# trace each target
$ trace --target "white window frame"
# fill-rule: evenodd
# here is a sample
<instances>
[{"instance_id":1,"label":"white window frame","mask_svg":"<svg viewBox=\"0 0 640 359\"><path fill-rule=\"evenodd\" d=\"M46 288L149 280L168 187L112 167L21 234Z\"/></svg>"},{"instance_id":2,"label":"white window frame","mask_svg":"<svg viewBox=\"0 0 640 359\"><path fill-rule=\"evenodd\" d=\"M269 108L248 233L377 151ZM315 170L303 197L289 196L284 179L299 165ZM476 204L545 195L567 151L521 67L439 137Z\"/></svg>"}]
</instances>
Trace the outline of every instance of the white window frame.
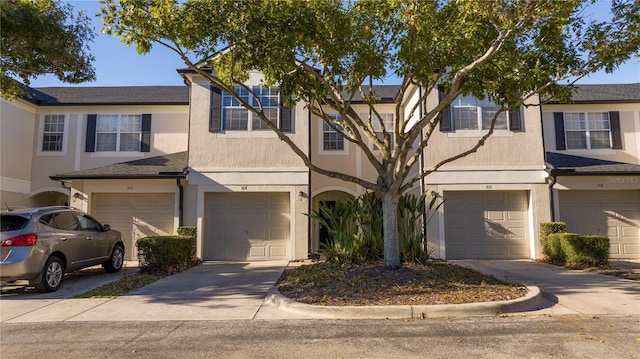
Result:
<instances>
[{"instance_id":1,"label":"white window frame","mask_svg":"<svg viewBox=\"0 0 640 359\"><path fill-rule=\"evenodd\" d=\"M318 128L319 138L319 153L325 155L349 155L349 142L342 136L343 145L343 149L325 149L324 144L325 144L324 137L325 133L338 133L330 127L325 127L326 123L319 117L319 124ZM341 116L337 114L332 114L331 116L337 119L341 119Z\"/></svg>"},{"instance_id":2,"label":"white window frame","mask_svg":"<svg viewBox=\"0 0 640 359\"><path fill-rule=\"evenodd\" d=\"M37 155L42 156L65 156L67 153L68 136L69 128L69 122L68 115L64 114L42 114L39 124L39 138L37 146ZM58 119L62 119L62 124L63 128L62 132L51 132L53 133L57 133L62 135L61 146L61 150L44 150L43 148L45 135L46 131L45 130L46 124L48 117L55 117Z\"/></svg>"},{"instance_id":3,"label":"white window frame","mask_svg":"<svg viewBox=\"0 0 640 359\"><path fill-rule=\"evenodd\" d=\"M450 111L453 131L447 134L451 137L479 137L484 135L489 132L489 128L483 128L483 110L492 109L499 109L499 107L488 100L482 99L477 99L472 96L463 96L456 99L450 106ZM456 108L466 108L475 109L476 113L476 128L468 129L467 128L463 129L458 128L456 117ZM497 137L511 136L513 135L509 127L509 110L501 112L496 122L493 135ZM461 100L467 100L464 102L468 102L475 99L476 104L462 104ZM493 116L486 118L490 121ZM457 100L459 104L455 104Z\"/></svg>"},{"instance_id":4,"label":"white window frame","mask_svg":"<svg viewBox=\"0 0 640 359\"><path fill-rule=\"evenodd\" d=\"M268 127L262 127L262 122L255 114L244 107L234 98L226 92L222 92L221 103L221 111L222 133L260 132L274 133ZM280 112L280 98L278 88L274 86L269 88L261 86L252 86L252 91L257 94L262 102L263 108L266 113L270 111L275 112L275 117L273 120L277 126L279 126ZM246 112L246 120L247 124L246 128L241 128L227 129L227 115L226 110L236 110ZM258 102L256 98L242 87L243 86L235 86L236 93L241 95L246 101L257 108ZM254 126L254 121L260 121L258 127ZM266 90L266 94L262 91Z\"/></svg>"},{"instance_id":5,"label":"white window frame","mask_svg":"<svg viewBox=\"0 0 640 359\"><path fill-rule=\"evenodd\" d=\"M565 130L565 140L567 150L573 151L580 150L608 150L612 149L612 138L610 117L608 111L572 111L570 112L564 112L563 118ZM608 147L592 147L592 133L597 132L608 132ZM568 134L570 133L584 133L585 147L571 147L571 145L574 141L570 141ZM606 118L603 123L605 123L607 128L597 129L599 128L592 128L591 119L593 115L606 115ZM578 124L578 128L573 128L576 126L568 126L573 122ZM573 116L578 116L578 122L574 122Z\"/></svg>"},{"instance_id":6,"label":"white window frame","mask_svg":"<svg viewBox=\"0 0 640 359\"><path fill-rule=\"evenodd\" d=\"M96 130L95 149L95 153L137 153L141 152L142 134L142 114L98 114L96 120ZM121 140L123 135L130 134L135 134L138 133L138 148L135 150L121 150ZM116 134L115 150L101 150L99 144L100 134ZM100 130L100 123L101 117L103 118L108 117L115 118L116 122L115 131L111 131L109 132ZM139 119L139 131L126 131L123 127L122 120L125 118L131 118L131 117Z\"/></svg>"},{"instance_id":7,"label":"white window frame","mask_svg":"<svg viewBox=\"0 0 640 359\"><path fill-rule=\"evenodd\" d=\"M395 145L395 115L392 113L387 113L381 112L380 115L385 126L386 132L391 135L391 149L393 149ZM382 134L383 136L382 127L380 121L373 113L374 118L372 118L372 123L374 132L378 138L382 140ZM369 116L366 112L359 115L361 119L366 122ZM370 140L370 149L375 152L379 151L377 147Z\"/></svg>"}]
</instances>

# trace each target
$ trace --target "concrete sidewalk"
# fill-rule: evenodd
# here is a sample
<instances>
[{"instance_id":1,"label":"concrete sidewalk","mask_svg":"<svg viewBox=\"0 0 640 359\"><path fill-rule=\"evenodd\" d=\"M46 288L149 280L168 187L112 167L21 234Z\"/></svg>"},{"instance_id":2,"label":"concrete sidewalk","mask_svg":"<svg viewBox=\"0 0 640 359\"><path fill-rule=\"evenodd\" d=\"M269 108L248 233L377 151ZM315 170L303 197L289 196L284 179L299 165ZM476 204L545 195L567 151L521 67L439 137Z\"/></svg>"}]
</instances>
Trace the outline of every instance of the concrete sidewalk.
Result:
<instances>
[{"instance_id":1,"label":"concrete sidewalk","mask_svg":"<svg viewBox=\"0 0 640 359\"><path fill-rule=\"evenodd\" d=\"M628 315L640 315L640 283L607 275L600 275L577 270L568 269L558 266L536 262L531 260L457 260L452 262L487 274L491 274L501 279L526 285L539 287L545 300L542 307L533 313L540 314L585 314L590 315L605 314ZM636 260L623 261L626 270L635 270L640 268L640 261ZM616 261L612 261L612 265L617 265Z\"/></svg>"},{"instance_id":2,"label":"concrete sidewalk","mask_svg":"<svg viewBox=\"0 0 640 359\"><path fill-rule=\"evenodd\" d=\"M508 302L473 303L462 305L355 307L326 307L301 304L283 297L272 287L287 266L299 263L277 262L207 262L183 272L165 278L121 297L107 298L78 299L72 296L82 293L88 284L80 285L81 280L66 282L60 291L48 294L32 293L6 294L4 290L0 302L0 318L2 323L74 321L126 321L295 319L412 318L491 315L502 313L547 314L640 314L640 287L637 282L601 275L596 275L528 261L456 261L458 264L532 287L529 296ZM135 268L126 268L119 276L130 274Z\"/></svg>"}]
</instances>

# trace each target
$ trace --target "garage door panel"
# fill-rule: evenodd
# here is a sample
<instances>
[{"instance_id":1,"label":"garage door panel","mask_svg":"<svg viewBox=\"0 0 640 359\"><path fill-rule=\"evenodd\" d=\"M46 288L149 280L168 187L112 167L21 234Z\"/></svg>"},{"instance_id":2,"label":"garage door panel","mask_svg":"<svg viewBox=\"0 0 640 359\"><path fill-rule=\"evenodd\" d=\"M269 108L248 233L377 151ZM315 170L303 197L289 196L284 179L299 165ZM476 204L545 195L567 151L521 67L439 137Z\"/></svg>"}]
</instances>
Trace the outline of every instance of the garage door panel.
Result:
<instances>
[{"instance_id":1,"label":"garage door panel","mask_svg":"<svg viewBox=\"0 0 640 359\"><path fill-rule=\"evenodd\" d=\"M289 193L208 193L205 198L205 212L206 220L203 256L205 260L273 260L290 259L288 254L290 226L289 219Z\"/></svg>"},{"instance_id":2,"label":"garage door panel","mask_svg":"<svg viewBox=\"0 0 640 359\"><path fill-rule=\"evenodd\" d=\"M610 258L640 258L640 190L625 190L623 191L560 191L559 195L560 203L560 220L567 223L567 231L586 234L599 234L608 236L610 240Z\"/></svg>"},{"instance_id":3,"label":"garage door panel","mask_svg":"<svg viewBox=\"0 0 640 359\"><path fill-rule=\"evenodd\" d=\"M91 203L91 213L102 222L110 224L112 228L121 232L124 238L126 260L137 260L137 251L135 244L137 239L149 236L173 234L175 230L174 219L175 195L172 193L93 193Z\"/></svg>"},{"instance_id":4,"label":"garage door panel","mask_svg":"<svg viewBox=\"0 0 640 359\"><path fill-rule=\"evenodd\" d=\"M529 258L529 247L527 227L528 196L526 191L478 191L476 192L445 192L445 239L446 257L450 259L472 258L476 259L489 258Z\"/></svg>"}]
</instances>

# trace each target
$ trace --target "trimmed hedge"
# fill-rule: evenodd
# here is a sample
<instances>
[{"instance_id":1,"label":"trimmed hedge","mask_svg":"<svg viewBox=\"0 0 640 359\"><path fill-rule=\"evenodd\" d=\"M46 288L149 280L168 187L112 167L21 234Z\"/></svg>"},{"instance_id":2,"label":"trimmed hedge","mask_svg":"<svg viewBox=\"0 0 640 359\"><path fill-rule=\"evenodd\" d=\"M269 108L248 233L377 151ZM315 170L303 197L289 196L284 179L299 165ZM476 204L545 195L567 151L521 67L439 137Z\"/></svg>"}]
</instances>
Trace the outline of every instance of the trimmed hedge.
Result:
<instances>
[{"instance_id":1,"label":"trimmed hedge","mask_svg":"<svg viewBox=\"0 0 640 359\"><path fill-rule=\"evenodd\" d=\"M139 263L141 270L151 272L174 273L190 267L198 263L199 261L196 256L196 237L175 235L173 236L163 236L147 237L139 239L136 243L138 250Z\"/></svg>"},{"instance_id":2,"label":"trimmed hedge","mask_svg":"<svg viewBox=\"0 0 640 359\"><path fill-rule=\"evenodd\" d=\"M546 222L540 223L540 227L539 236L543 255L544 255L550 258L556 257L559 250L559 247L551 247L548 241L548 235L556 233L566 233L566 223L562 222Z\"/></svg>"},{"instance_id":3,"label":"trimmed hedge","mask_svg":"<svg viewBox=\"0 0 640 359\"><path fill-rule=\"evenodd\" d=\"M597 235L585 235L570 233L553 233L548 235L547 239L549 251L548 257L552 260L570 264L603 265L607 265L608 263L610 241L608 237Z\"/></svg>"},{"instance_id":4,"label":"trimmed hedge","mask_svg":"<svg viewBox=\"0 0 640 359\"><path fill-rule=\"evenodd\" d=\"M195 226L181 226L177 228L177 231L178 235L191 237L196 238L197 234L197 227Z\"/></svg>"}]
</instances>

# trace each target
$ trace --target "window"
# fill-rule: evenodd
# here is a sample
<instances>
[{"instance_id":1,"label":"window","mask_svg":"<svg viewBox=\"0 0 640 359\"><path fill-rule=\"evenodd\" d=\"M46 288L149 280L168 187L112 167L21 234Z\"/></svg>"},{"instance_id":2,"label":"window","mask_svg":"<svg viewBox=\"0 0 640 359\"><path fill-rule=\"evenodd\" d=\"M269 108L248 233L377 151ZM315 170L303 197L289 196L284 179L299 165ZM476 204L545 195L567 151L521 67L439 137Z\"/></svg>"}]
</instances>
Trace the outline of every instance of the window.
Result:
<instances>
[{"instance_id":1,"label":"window","mask_svg":"<svg viewBox=\"0 0 640 359\"><path fill-rule=\"evenodd\" d=\"M383 140L383 134L381 122L381 120L384 124L386 132L391 135L391 148L393 148L395 140L394 138L395 134L394 121L394 115L389 113L380 113L380 119L374 118L372 120L373 127L376 135L382 142ZM372 150L377 152L378 148L372 144Z\"/></svg>"},{"instance_id":2,"label":"window","mask_svg":"<svg viewBox=\"0 0 640 359\"><path fill-rule=\"evenodd\" d=\"M142 115L97 115L96 140L95 150L98 152L124 152L141 151L142 123Z\"/></svg>"},{"instance_id":3,"label":"window","mask_svg":"<svg viewBox=\"0 0 640 359\"><path fill-rule=\"evenodd\" d=\"M338 133L325 122L323 120L322 124L323 144L323 150L328 151L344 151L344 139L342 135ZM338 121L342 121L341 115L336 115L334 116ZM338 129L343 129L338 126Z\"/></svg>"},{"instance_id":4,"label":"window","mask_svg":"<svg viewBox=\"0 0 640 359\"><path fill-rule=\"evenodd\" d=\"M44 115L43 134L41 151L46 152L63 152L63 145L65 126L65 115Z\"/></svg>"},{"instance_id":5,"label":"window","mask_svg":"<svg viewBox=\"0 0 640 359\"><path fill-rule=\"evenodd\" d=\"M76 213L77 218L80 224L80 228L83 230L96 231L101 231L102 229L101 225L94 219L84 214L80 213Z\"/></svg>"},{"instance_id":6,"label":"window","mask_svg":"<svg viewBox=\"0 0 640 359\"><path fill-rule=\"evenodd\" d=\"M564 123L567 149L599 149L612 148L611 143L611 126L608 112L590 112L584 113L580 112L574 113L564 113Z\"/></svg>"},{"instance_id":7,"label":"window","mask_svg":"<svg viewBox=\"0 0 640 359\"><path fill-rule=\"evenodd\" d=\"M225 132L231 130L242 131L269 130L266 124L263 123L258 116L244 108L240 102L229 94L222 92L222 115L224 128ZM257 108L261 102L266 117L277 126L279 115L279 96L277 87L271 87L253 86L252 91L257 97L252 96L245 88L236 85L235 92L244 101Z\"/></svg>"},{"instance_id":8,"label":"window","mask_svg":"<svg viewBox=\"0 0 640 359\"><path fill-rule=\"evenodd\" d=\"M481 100L471 96L459 96L452 104L453 121L455 130L490 130L492 120L500 108L493 103L487 100ZM502 111L497 118L494 127L495 130L504 130L508 129L508 112Z\"/></svg>"}]
</instances>

